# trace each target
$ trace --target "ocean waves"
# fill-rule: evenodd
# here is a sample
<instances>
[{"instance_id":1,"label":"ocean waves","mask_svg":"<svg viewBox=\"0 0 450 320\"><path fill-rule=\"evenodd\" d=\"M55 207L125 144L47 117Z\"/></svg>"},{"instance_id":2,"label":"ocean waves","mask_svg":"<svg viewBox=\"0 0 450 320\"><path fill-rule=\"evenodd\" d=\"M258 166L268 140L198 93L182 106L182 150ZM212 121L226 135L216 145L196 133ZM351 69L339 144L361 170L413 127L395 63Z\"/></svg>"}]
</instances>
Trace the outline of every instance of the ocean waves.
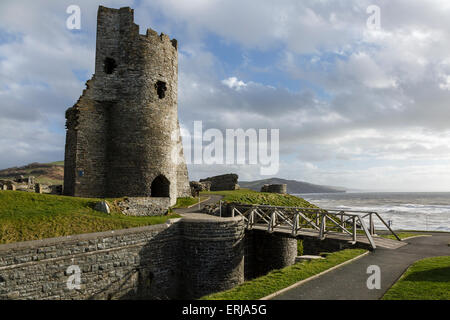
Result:
<instances>
[{"instance_id":1,"label":"ocean waves","mask_svg":"<svg viewBox=\"0 0 450 320\"><path fill-rule=\"evenodd\" d=\"M393 228L397 230L412 230L435 231L450 231L450 193L346 193L342 194L307 194L299 196L322 208L349 210L372 211L378 212L383 218L386 221L390 220ZM377 229L385 229L383 224L376 222L375 225Z\"/></svg>"}]
</instances>

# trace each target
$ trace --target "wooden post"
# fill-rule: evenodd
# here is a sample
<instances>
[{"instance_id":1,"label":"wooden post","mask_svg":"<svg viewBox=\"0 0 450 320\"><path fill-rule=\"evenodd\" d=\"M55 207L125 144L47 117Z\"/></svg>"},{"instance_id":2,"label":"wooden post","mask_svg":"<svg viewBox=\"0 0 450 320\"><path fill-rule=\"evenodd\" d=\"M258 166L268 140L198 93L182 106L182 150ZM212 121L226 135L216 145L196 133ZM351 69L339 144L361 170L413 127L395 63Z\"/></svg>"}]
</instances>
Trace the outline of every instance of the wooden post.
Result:
<instances>
[{"instance_id":1,"label":"wooden post","mask_svg":"<svg viewBox=\"0 0 450 320\"><path fill-rule=\"evenodd\" d=\"M326 214L324 213L321 218L320 229L319 236L320 240L323 240L325 238L326 226Z\"/></svg>"},{"instance_id":2,"label":"wooden post","mask_svg":"<svg viewBox=\"0 0 450 320\"><path fill-rule=\"evenodd\" d=\"M248 221L248 227L246 228L251 229L252 229L252 228L254 224L254 211L252 210L249 216Z\"/></svg>"},{"instance_id":3,"label":"wooden post","mask_svg":"<svg viewBox=\"0 0 450 320\"><path fill-rule=\"evenodd\" d=\"M271 213L271 217L270 219L268 228L268 232L273 232L275 224L276 224L276 212L275 210Z\"/></svg>"},{"instance_id":4,"label":"wooden post","mask_svg":"<svg viewBox=\"0 0 450 320\"><path fill-rule=\"evenodd\" d=\"M371 235L370 236L370 232L365 225L365 224L362 218L359 216L358 218L360 222L360 224L363 230L366 235L366 236L369 241L369 242L373 249L376 249L376 246Z\"/></svg>"},{"instance_id":5,"label":"wooden post","mask_svg":"<svg viewBox=\"0 0 450 320\"><path fill-rule=\"evenodd\" d=\"M369 218L369 224L370 234L373 236L375 234L374 225L372 213L370 213Z\"/></svg>"},{"instance_id":6,"label":"wooden post","mask_svg":"<svg viewBox=\"0 0 450 320\"><path fill-rule=\"evenodd\" d=\"M356 230L357 232L356 228L357 224L356 226L356 218L357 217L353 216L353 243L356 243Z\"/></svg>"},{"instance_id":7,"label":"wooden post","mask_svg":"<svg viewBox=\"0 0 450 320\"><path fill-rule=\"evenodd\" d=\"M293 225L292 235L295 236L297 235L297 233L299 226L299 215L297 212L294 216Z\"/></svg>"}]
</instances>

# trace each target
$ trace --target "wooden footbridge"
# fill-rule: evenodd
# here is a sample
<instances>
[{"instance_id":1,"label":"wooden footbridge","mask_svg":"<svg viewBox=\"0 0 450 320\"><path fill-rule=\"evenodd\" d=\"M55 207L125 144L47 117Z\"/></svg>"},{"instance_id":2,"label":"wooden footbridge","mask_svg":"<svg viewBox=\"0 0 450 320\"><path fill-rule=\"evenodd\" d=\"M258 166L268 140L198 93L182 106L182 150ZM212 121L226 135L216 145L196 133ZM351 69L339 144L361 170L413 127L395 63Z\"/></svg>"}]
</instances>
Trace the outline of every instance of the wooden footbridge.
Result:
<instances>
[{"instance_id":1,"label":"wooden footbridge","mask_svg":"<svg viewBox=\"0 0 450 320\"><path fill-rule=\"evenodd\" d=\"M265 230L270 233L281 233L290 234L295 237L299 236L306 237L315 237L322 240L326 238L341 241L347 240L354 244L361 243L368 245L375 250L378 247L391 249L395 249L406 245L382 218L377 212L334 209L309 208L257 205L230 204L231 208L231 214L233 217L239 215L243 217L246 224L246 229L254 229ZM375 219L382 223L387 229L397 240L387 239L376 235L375 224Z\"/></svg>"}]
</instances>

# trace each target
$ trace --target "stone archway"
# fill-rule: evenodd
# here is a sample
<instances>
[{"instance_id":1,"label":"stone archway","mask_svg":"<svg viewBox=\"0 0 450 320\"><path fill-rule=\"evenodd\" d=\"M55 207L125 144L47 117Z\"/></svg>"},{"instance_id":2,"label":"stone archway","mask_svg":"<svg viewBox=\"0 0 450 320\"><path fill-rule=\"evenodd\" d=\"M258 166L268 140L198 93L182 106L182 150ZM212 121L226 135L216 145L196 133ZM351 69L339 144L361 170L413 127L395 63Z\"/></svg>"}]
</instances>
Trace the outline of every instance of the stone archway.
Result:
<instances>
[{"instance_id":1,"label":"stone archway","mask_svg":"<svg viewBox=\"0 0 450 320\"><path fill-rule=\"evenodd\" d=\"M151 197L170 197L170 181L163 175L158 175L153 181L151 185Z\"/></svg>"}]
</instances>

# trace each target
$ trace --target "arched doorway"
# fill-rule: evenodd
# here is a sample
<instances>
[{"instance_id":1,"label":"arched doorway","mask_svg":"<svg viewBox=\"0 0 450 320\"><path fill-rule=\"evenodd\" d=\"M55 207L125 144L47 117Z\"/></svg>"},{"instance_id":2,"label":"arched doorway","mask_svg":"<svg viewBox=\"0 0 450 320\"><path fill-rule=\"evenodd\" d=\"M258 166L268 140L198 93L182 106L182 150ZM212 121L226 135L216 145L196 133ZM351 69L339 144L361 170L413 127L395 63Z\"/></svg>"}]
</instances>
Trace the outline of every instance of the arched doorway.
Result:
<instances>
[{"instance_id":1,"label":"arched doorway","mask_svg":"<svg viewBox=\"0 0 450 320\"><path fill-rule=\"evenodd\" d=\"M153 181L151 185L151 197L170 197L170 183L168 179L163 175L158 175Z\"/></svg>"}]
</instances>

